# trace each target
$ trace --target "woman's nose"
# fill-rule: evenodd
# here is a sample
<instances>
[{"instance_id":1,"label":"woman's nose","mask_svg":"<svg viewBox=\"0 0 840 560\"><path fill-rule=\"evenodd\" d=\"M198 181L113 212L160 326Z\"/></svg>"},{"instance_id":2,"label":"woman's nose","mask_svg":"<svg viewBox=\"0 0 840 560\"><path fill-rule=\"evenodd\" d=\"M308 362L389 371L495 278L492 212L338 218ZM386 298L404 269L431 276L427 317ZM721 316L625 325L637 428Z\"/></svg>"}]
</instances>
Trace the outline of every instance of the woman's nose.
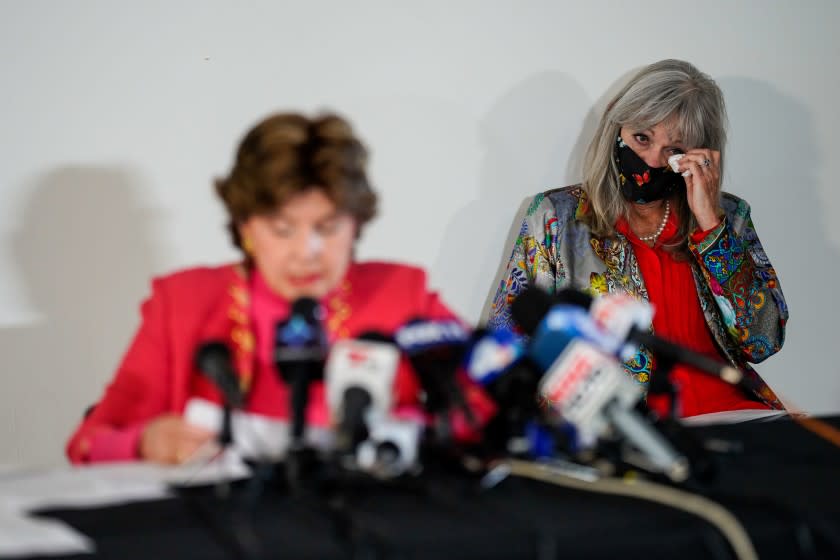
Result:
<instances>
[{"instance_id":1,"label":"woman's nose","mask_svg":"<svg viewBox=\"0 0 840 560\"><path fill-rule=\"evenodd\" d=\"M306 258L308 251L308 235L303 233L298 233L289 241L290 247L289 253L293 258L298 259Z\"/></svg>"},{"instance_id":2,"label":"woman's nose","mask_svg":"<svg viewBox=\"0 0 840 560\"><path fill-rule=\"evenodd\" d=\"M662 152L654 153L652 152L645 155L643 159L648 167L653 168L659 168L667 166L667 159Z\"/></svg>"}]
</instances>

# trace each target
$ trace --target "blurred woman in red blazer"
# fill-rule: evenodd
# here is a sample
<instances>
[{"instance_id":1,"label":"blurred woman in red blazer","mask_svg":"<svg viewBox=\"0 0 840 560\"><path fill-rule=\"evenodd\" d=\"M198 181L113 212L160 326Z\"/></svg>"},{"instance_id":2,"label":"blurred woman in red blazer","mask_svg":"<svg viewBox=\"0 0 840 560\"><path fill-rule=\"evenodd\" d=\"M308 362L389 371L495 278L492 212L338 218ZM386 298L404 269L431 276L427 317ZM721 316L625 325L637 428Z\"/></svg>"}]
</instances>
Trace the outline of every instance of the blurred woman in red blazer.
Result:
<instances>
[{"instance_id":1,"label":"blurred woman in red blazer","mask_svg":"<svg viewBox=\"0 0 840 560\"><path fill-rule=\"evenodd\" d=\"M453 318L452 312L427 288L425 272L415 267L378 262L356 262L352 256L362 228L375 215L377 198L366 177L367 152L346 121L332 114L312 119L296 114L277 114L258 123L241 141L231 173L215 185L228 213L232 241L243 253L243 262L214 267L191 268L153 281L151 297L142 305L142 323L105 394L68 441L66 452L72 463L124 460L148 460L163 463L182 463L214 435L187 423L182 416L187 400L197 397L221 403L221 393L194 369L194 352L203 342L222 339L230 346L242 388L247 394L246 411L280 419L288 418L288 393L271 360L274 325L289 315L291 301L304 296L319 299L325 311L324 328L331 341L375 330L389 335L411 318ZM404 359L397 373L394 389L397 406L417 404L420 386ZM322 382L314 383L306 420L311 424L325 426L330 423ZM467 400L485 416L492 406L478 388L465 383Z\"/></svg>"}]
</instances>

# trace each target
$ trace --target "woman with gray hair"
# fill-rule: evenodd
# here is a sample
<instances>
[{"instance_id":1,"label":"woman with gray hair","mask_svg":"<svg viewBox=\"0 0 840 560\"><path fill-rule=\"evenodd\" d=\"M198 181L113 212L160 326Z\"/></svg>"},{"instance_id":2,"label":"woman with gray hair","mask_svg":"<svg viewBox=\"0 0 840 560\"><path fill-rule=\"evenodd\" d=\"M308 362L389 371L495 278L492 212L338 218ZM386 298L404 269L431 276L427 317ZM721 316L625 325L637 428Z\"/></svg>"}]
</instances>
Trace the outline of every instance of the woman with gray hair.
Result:
<instances>
[{"instance_id":1,"label":"woman with gray hair","mask_svg":"<svg viewBox=\"0 0 840 560\"><path fill-rule=\"evenodd\" d=\"M540 193L530 203L504 277L494 297L489 327L511 327L510 302L530 284L553 293L562 288L583 289L593 295L621 293L652 303L656 311L651 327L655 334L710 357L743 369L753 390L744 391L679 363L671 371L670 380L679 388L681 416L748 408L784 408L774 393L747 362L758 363L781 349L788 312L778 279L755 232L747 202L721 190L726 134L726 110L721 90L713 80L685 61L664 60L645 67L610 101L586 153L582 184ZM657 367L655 356L644 346L624 366L629 375L646 390ZM650 394L647 404L663 413L667 405L663 396Z\"/></svg>"}]
</instances>

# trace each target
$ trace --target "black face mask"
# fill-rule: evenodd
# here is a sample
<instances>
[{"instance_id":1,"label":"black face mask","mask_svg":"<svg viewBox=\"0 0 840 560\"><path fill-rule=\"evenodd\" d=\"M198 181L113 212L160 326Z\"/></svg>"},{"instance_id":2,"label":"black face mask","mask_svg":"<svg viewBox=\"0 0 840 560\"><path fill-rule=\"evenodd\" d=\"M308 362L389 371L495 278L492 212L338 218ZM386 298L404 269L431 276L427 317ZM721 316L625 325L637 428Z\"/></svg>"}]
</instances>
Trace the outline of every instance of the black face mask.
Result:
<instances>
[{"instance_id":1,"label":"black face mask","mask_svg":"<svg viewBox=\"0 0 840 560\"><path fill-rule=\"evenodd\" d=\"M666 198L678 188L685 185L683 177L668 166L660 168L651 168L618 136L614 156L619 172L619 181L622 194L629 202L646 203Z\"/></svg>"}]
</instances>

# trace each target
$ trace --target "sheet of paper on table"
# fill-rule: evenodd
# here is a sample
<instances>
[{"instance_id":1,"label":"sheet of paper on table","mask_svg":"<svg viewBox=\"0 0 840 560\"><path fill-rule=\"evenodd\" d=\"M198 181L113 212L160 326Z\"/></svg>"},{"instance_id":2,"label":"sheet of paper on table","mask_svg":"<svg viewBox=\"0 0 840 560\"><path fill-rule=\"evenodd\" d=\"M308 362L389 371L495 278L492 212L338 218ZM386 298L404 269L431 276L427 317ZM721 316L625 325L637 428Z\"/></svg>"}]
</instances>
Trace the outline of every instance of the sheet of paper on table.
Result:
<instances>
[{"instance_id":1,"label":"sheet of paper on table","mask_svg":"<svg viewBox=\"0 0 840 560\"><path fill-rule=\"evenodd\" d=\"M247 477L251 469L234 453L217 454L209 447L182 466L170 467L136 462L114 463L101 465L34 470L4 468L0 473L0 557L89 552L93 550L93 544L88 538L58 521L31 517L29 513L36 510L66 508L90 508L164 498L171 495L170 486L210 484L222 480L232 480Z\"/></svg>"},{"instance_id":2,"label":"sheet of paper on table","mask_svg":"<svg viewBox=\"0 0 840 560\"><path fill-rule=\"evenodd\" d=\"M785 411L761 409L744 409L703 414L680 419L681 423L691 426L700 426L720 424L729 424L749 422L762 422L775 420L786 418L789 414Z\"/></svg>"}]
</instances>

